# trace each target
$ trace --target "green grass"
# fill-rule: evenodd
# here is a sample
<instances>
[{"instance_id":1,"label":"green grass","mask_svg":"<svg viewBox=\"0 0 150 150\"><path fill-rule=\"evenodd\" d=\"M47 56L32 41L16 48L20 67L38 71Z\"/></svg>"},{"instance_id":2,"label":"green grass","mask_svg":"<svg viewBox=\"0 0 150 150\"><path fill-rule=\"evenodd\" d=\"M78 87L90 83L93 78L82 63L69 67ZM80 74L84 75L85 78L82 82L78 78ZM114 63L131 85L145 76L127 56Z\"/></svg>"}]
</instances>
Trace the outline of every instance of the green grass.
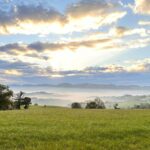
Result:
<instances>
[{"instance_id":1,"label":"green grass","mask_svg":"<svg viewBox=\"0 0 150 150\"><path fill-rule=\"evenodd\" d=\"M75 110L64 108L37 107L33 107L28 110L0 111L0 150L150 150L150 110Z\"/></svg>"}]
</instances>

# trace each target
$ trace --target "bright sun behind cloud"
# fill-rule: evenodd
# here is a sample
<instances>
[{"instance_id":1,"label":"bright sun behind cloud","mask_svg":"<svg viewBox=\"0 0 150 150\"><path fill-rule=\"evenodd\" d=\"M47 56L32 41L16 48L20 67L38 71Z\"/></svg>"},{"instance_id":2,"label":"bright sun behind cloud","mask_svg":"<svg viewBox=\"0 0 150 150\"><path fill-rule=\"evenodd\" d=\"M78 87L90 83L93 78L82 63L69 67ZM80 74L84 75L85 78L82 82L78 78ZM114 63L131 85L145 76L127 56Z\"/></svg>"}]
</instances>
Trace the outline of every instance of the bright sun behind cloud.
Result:
<instances>
[{"instance_id":1,"label":"bright sun behind cloud","mask_svg":"<svg viewBox=\"0 0 150 150\"><path fill-rule=\"evenodd\" d=\"M150 25L149 0L135 0L131 2L128 0L110 1L112 0L82 0L76 1L72 0L68 1L59 1L59 8L57 0L51 1L46 0L43 2L33 0L29 1L16 0L12 1L0 1L0 74L1 72L0 81L8 81L9 83L16 82L28 83L30 78L34 77L34 82L38 81L47 83L54 82L54 78L58 78L66 81L75 82L77 81L85 83L87 79L91 78L91 82L97 82L96 77L110 84L115 82L122 83L138 83L137 77L144 77L146 85L149 81L150 65L149 59L150 57ZM80 77L84 77L82 82ZM42 81L38 80L42 78Z\"/></svg>"}]
</instances>

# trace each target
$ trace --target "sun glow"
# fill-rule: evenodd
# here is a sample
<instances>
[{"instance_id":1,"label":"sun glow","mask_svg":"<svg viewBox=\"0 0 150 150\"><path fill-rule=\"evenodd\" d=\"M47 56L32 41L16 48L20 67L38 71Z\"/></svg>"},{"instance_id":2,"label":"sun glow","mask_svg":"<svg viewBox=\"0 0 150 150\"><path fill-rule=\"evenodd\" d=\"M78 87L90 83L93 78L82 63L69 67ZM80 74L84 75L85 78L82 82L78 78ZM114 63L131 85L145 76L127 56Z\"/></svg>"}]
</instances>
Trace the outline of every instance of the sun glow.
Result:
<instances>
[{"instance_id":1,"label":"sun glow","mask_svg":"<svg viewBox=\"0 0 150 150\"><path fill-rule=\"evenodd\" d=\"M117 54L115 53L111 53L107 51L103 50L99 51L96 49L79 48L77 51L63 50L65 51L56 51L51 54L51 64L52 68L56 69L57 70L81 70L89 66L89 63L92 66L103 63L103 62L108 60L110 58Z\"/></svg>"}]
</instances>

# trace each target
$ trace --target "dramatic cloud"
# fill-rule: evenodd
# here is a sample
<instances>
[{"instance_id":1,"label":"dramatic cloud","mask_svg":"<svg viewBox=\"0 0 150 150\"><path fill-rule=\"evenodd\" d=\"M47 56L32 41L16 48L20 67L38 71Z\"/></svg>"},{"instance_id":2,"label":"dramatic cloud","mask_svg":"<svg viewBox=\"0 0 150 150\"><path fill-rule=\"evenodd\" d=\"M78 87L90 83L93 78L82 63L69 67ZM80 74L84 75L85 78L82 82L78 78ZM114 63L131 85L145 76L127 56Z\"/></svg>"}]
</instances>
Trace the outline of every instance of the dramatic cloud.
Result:
<instances>
[{"instance_id":1,"label":"dramatic cloud","mask_svg":"<svg viewBox=\"0 0 150 150\"><path fill-rule=\"evenodd\" d=\"M38 84L42 82L43 83L48 83L51 81L55 83L61 83L63 80L64 82L81 83L86 82L88 79L88 82L93 83L98 82L108 84L112 83L117 84L115 83L124 84L133 84L138 80L140 83L140 78L138 77L144 77L144 81L142 80L143 84L147 82L150 71L150 60L148 57L147 59L127 62L127 64L121 65L114 64L112 65L103 65L95 67L88 67L82 70L75 70L57 71L51 68L52 67L40 68L39 66L35 66L27 63L23 63L17 62L13 63L3 62L1 60L0 68L1 66L0 74L1 72L1 77L0 79L1 83L10 84L16 83L21 84L28 84L26 83L34 84ZM3 67L8 69L2 69Z\"/></svg>"},{"instance_id":2,"label":"dramatic cloud","mask_svg":"<svg viewBox=\"0 0 150 150\"><path fill-rule=\"evenodd\" d=\"M89 40L77 41L73 42L61 43L43 43L39 42L30 44L28 47L30 49L39 50L37 51L50 50L61 50L65 49L74 50L78 49L79 47L83 47L92 48L99 44L102 44L107 43L111 41L111 39L98 39L96 40Z\"/></svg>"},{"instance_id":3,"label":"dramatic cloud","mask_svg":"<svg viewBox=\"0 0 150 150\"><path fill-rule=\"evenodd\" d=\"M99 34L92 34L91 37L89 35L87 38L83 38L76 40L72 41L52 42L54 43L44 42L37 42L29 44L17 43L8 44L0 46L0 60L2 60L13 63L19 61L24 63L28 63L33 65L38 66L41 68L45 68L51 65L54 69L59 70L77 69L79 70L89 66L89 63L92 67L93 66L100 63L105 61L114 56L122 51L131 49L147 47L148 46L150 42L150 38L148 36L144 36L144 30L136 29L133 30L129 29L123 28L124 30L119 32L115 32L115 34L110 36L110 34L108 34L105 38L99 37ZM104 71L108 72L111 71L119 69L112 66L108 69ZM138 34L141 36L135 36L135 38L129 38L128 36L132 35L134 34ZM86 57L82 56L86 55Z\"/></svg>"},{"instance_id":4,"label":"dramatic cloud","mask_svg":"<svg viewBox=\"0 0 150 150\"><path fill-rule=\"evenodd\" d=\"M147 14L145 15L150 15L150 7L149 0L135 0L135 5L134 10L136 13Z\"/></svg>"},{"instance_id":5,"label":"dramatic cloud","mask_svg":"<svg viewBox=\"0 0 150 150\"><path fill-rule=\"evenodd\" d=\"M150 46L150 32L149 27L150 23L149 18L150 10L148 0L137 0L133 3L127 0L123 1L111 0L97 0L59 1L59 8L58 6L58 2L45 0L44 3L42 0L24 1L21 0L17 1L6 1L0 2L0 40L0 83L17 83L21 84L28 83L45 83L54 82L54 84L58 82L86 82L125 83L129 81L131 83L136 83L135 80L143 82L143 80L148 81L150 80L146 77L150 74L150 54L149 50ZM133 14L129 8L129 7L132 8ZM124 62L128 60L128 64Z\"/></svg>"},{"instance_id":6,"label":"dramatic cloud","mask_svg":"<svg viewBox=\"0 0 150 150\"><path fill-rule=\"evenodd\" d=\"M67 8L66 13L63 14L56 10L52 8L48 8L44 7L41 5L33 6L35 5L16 5L10 8L9 10L5 11L0 9L0 34L44 34L55 33L59 34L71 32L75 31L79 31L92 29L96 29L103 25L107 25L117 21L119 19L123 17L126 13L127 12L122 11L120 8L119 4L113 3L108 3L104 1L95 0L91 2L91 1L87 0L83 0L78 3L74 4L71 5Z\"/></svg>"},{"instance_id":7,"label":"dramatic cloud","mask_svg":"<svg viewBox=\"0 0 150 150\"><path fill-rule=\"evenodd\" d=\"M67 14L70 21L71 19L71 24L74 24L71 26L81 29L90 29L88 28L96 29L101 26L111 24L124 16L125 16L126 12L121 10L121 6L117 3L109 3L105 1L99 0L92 0L94 1L87 0L83 0L78 3L71 5L67 10Z\"/></svg>"},{"instance_id":8,"label":"dramatic cloud","mask_svg":"<svg viewBox=\"0 0 150 150\"><path fill-rule=\"evenodd\" d=\"M106 45L111 44L109 43L113 40L105 38L107 39L86 40L80 41L65 42L57 43L45 43L39 42L28 44L30 45L24 44L15 43L13 44L8 44L1 46L0 47L0 52L6 52L12 54L30 54L36 54L36 52L41 52L43 53L45 51L61 51L65 49L72 50L76 50L81 47L91 48L95 48L97 44L98 45L102 45L100 46L104 47L106 43ZM30 55L33 56L35 55Z\"/></svg>"},{"instance_id":9,"label":"dramatic cloud","mask_svg":"<svg viewBox=\"0 0 150 150\"><path fill-rule=\"evenodd\" d=\"M56 28L57 30L57 27L63 27L66 22L67 22L66 17L61 14L55 10L51 8L49 9L47 9L41 6L30 6L20 5L12 8L8 11L4 11L0 10L0 33L3 34L18 34L16 33L25 34L45 34L48 32L52 31Z\"/></svg>"}]
</instances>

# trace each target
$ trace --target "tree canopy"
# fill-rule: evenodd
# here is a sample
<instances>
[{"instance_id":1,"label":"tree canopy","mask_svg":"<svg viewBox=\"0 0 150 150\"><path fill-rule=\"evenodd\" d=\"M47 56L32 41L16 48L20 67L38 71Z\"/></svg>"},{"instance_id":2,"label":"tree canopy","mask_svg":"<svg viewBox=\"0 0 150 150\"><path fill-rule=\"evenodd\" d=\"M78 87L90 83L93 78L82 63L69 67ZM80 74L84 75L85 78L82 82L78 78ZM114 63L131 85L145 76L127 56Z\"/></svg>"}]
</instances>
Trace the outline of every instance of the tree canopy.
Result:
<instances>
[{"instance_id":1,"label":"tree canopy","mask_svg":"<svg viewBox=\"0 0 150 150\"><path fill-rule=\"evenodd\" d=\"M1 85L0 83L0 110L16 109L20 109L22 104L24 107L24 109L28 109L30 104L31 104L31 98L27 97L24 97L24 95L25 93L21 91L18 95L17 93L17 97L14 101L12 98L13 98L13 91L9 89L9 87L5 85Z\"/></svg>"},{"instance_id":2,"label":"tree canopy","mask_svg":"<svg viewBox=\"0 0 150 150\"><path fill-rule=\"evenodd\" d=\"M0 84L0 109L3 110L9 109L12 108L13 103L11 99L13 95L13 91L8 88L10 87L3 85Z\"/></svg>"},{"instance_id":3,"label":"tree canopy","mask_svg":"<svg viewBox=\"0 0 150 150\"><path fill-rule=\"evenodd\" d=\"M97 97L93 100L95 101L89 101L86 106L87 109L105 109L105 105L103 101L98 97Z\"/></svg>"}]
</instances>

